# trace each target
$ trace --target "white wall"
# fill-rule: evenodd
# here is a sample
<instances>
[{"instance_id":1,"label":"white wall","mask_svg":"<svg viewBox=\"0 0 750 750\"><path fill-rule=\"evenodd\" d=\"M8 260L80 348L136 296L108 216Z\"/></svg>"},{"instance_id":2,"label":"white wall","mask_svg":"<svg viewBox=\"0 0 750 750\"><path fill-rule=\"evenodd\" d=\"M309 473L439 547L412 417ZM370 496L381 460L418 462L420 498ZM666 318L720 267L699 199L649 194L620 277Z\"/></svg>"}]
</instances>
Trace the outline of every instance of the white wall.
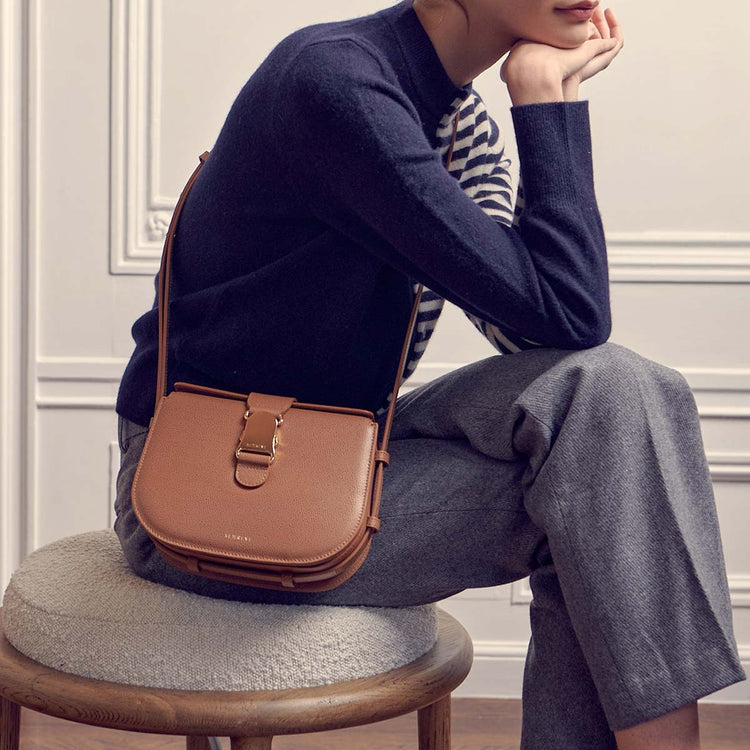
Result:
<instances>
[{"instance_id":1,"label":"white wall","mask_svg":"<svg viewBox=\"0 0 750 750\"><path fill-rule=\"evenodd\" d=\"M351 17L382 8L389 0L279 0L270 16L263 0L0 0L0 337L0 448L0 583L4 586L24 555L62 536L112 526L117 453L114 404L118 381L132 347L130 325L153 301L152 285L166 225L179 193L200 152L211 148L232 100L249 75L280 37L307 23ZM583 85L582 96L590 99L598 196L608 234L615 341L682 371L696 393L720 516L738 637L746 670L750 665L750 490L750 350L746 328L750 310L750 224L746 176L750 171L747 47L729 41L750 24L750 9L744 0L728 0L717 10L697 0L660 0L659 4L621 0L616 8L626 31L627 46L607 72ZM527 581L508 586L467 591L442 603L464 621L475 639L476 666L456 695L518 696L529 631ZM448 305L422 363L403 392L451 369L494 353L459 310ZM495 67L477 79L476 85L511 140L509 104ZM747 681L715 694L710 700L750 700Z\"/></svg>"}]
</instances>

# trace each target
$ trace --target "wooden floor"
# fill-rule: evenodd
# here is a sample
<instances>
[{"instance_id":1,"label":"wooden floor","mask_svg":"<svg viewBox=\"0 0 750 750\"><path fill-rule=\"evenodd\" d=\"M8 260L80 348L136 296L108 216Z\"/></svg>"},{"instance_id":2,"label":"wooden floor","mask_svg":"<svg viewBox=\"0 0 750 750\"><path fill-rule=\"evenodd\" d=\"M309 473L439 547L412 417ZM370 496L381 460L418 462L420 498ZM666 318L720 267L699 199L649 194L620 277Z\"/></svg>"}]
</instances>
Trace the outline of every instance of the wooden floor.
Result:
<instances>
[{"instance_id":1,"label":"wooden floor","mask_svg":"<svg viewBox=\"0 0 750 750\"><path fill-rule=\"evenodd\" d=\"M147 750L184 750L186 740L172 736L134 733L94 727L46 716L24 708L21 712L21 750L116 750L128 748ZM454 698L452 713L452 750L519 750L521 723L521 702L517 700ZM272 744L275 750L404 750L416 748L417 736L416 712L408 715L370 725L319 733L277 737ZM702 750L750 750L750 706L699 705ZM229 740L222 737L222 747L229 750Z\"/></svg>"}]
</instances>

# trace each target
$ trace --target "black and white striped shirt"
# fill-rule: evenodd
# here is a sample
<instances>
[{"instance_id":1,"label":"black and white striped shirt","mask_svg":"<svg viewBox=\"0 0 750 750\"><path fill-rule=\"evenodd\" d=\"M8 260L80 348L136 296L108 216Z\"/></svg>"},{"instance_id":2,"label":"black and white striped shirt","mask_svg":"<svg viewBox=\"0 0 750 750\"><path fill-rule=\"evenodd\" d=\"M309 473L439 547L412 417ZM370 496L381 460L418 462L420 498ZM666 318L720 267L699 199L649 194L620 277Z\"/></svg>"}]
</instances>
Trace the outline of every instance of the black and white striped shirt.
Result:
<instances>
[{"instance_id":1,"label":"black and white striped shirt","mask_svg":"<svg viewBox=\"0 0 750 750\"><path fill-rule=\"evenodd\" d=\"M438 151L445 160L452 140L455 113L460 109L458 130L449 171L459 182L462 189L491 217L508 226L517 225L524 206L523 187L520 181L514 208L509 168L512 161L505 155L505 143L496 123L489 115L483 101L474 89L470 88L463 97L457 97L442 118L438 131ZM444 299L425 286L418 308L415 326L403 374L403 382L412 375L428 344L444 305ZM513 331L490 324L465 311L465 315L500 354L509 354L543 345L522 337ZM386 412L390 401L390 393L385 403L376 413L376 418ZM413 286L415 296L419 285L417 281Z\"/></svg>"}]
</instances>

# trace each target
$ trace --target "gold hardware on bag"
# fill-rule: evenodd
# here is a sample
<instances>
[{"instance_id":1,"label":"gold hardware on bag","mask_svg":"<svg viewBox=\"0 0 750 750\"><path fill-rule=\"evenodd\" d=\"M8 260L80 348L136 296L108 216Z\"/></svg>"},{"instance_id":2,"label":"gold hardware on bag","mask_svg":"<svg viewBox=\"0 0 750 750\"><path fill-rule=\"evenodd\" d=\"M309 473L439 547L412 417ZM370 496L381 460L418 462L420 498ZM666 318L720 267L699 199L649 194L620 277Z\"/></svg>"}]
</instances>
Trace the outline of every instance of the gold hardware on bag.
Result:
<instances>
[{"instance_id":1,"label":"gold hardware on bag","mask_svg":"<svg viewBox=\"0 0 750 750\"><path fill-rule=\"evenodd\" d=\"M260 410L252 413L248 410L244 414L245 424L236 452L236 457L241 459L241 454L245 453L269 456L270 460L269 465L274 461L276 447L278 443L278 427L283 420L270 412Z\"/></svg>"}]
</instances>

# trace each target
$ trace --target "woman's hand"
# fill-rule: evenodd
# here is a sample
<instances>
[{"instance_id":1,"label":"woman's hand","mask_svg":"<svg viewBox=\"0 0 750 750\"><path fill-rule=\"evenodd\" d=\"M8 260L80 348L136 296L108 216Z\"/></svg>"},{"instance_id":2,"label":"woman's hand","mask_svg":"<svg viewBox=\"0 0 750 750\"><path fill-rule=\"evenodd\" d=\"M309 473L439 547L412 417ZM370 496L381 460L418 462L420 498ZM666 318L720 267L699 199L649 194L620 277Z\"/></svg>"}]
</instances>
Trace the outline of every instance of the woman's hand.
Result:
<instances>
[{"instance_id":1,"label":"woman's hand","mask_svg":"<svg viewBox=\"0 0 750 750\"><path fill-rule=\"evenodd\" d=\"M608 53L599 56L590 61L587 65L563 81L563 90L565 101L577 101L579 84L592 77L607 67L622 48L624 44L624 39L621 27L611 7L604 11L597 7L591 22L592 30L589 39L618 39L618 45Z\"/></svg>"},{"instance_id":2,"label":"woman's hand","mask_svg":"<svg viewBox=\"0 0 750 750\"><path fill-rule=\"evenodd\" d=\"M574 49L564 49L541 43L521 40L513 46L501 69L501 78L507 85L513 104L518 105L538 102L567 101L576 99L580 83L606 68L621 50L624 42L621 28L611 8L604 13L598 7L591 22L591 35L587 41Z\"/></svg>"}]
</instances>

